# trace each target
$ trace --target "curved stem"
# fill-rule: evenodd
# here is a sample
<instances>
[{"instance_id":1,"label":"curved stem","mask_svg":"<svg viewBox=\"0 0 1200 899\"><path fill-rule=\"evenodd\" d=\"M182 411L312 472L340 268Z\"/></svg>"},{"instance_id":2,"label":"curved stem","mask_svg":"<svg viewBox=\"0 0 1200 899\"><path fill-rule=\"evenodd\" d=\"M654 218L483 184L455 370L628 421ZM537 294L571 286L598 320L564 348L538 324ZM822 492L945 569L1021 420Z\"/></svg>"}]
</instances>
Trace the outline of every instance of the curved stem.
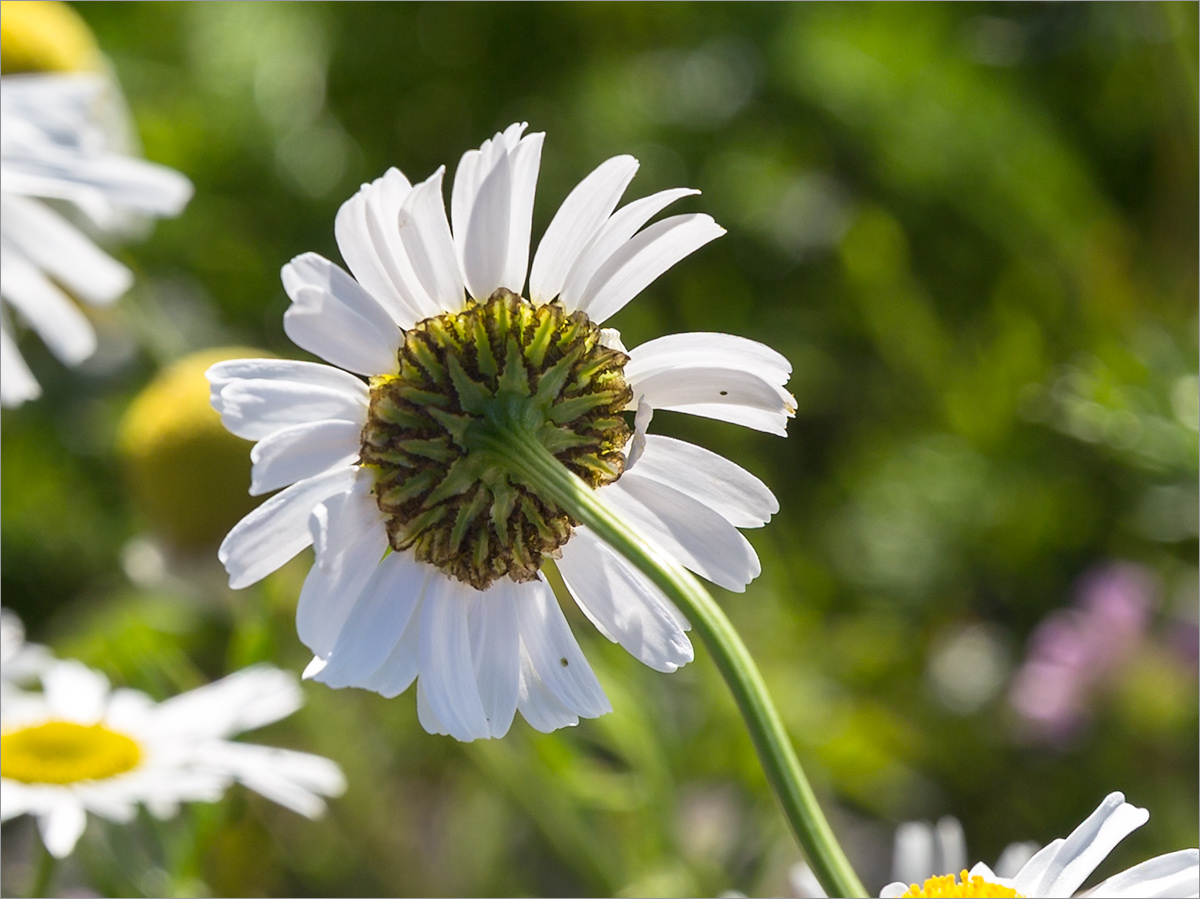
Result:
<instances>
[{"instance_id":1,"label":"curved stem","mask_svg":"<svg viewBox=\"0 0 1200 899\"><path fill-rule=\"evenodd\" d=\"M696 578L624 520L587 485L563 466L533 435L517 424L480 435L478 447L490 453L500 464L579 520L635 565L682 609L707 647L738 704L768 780L818 880L830 896L863 897L867 894L832 832L803 771L757 666L724 612Z\"/></svg>"}]
</instances>

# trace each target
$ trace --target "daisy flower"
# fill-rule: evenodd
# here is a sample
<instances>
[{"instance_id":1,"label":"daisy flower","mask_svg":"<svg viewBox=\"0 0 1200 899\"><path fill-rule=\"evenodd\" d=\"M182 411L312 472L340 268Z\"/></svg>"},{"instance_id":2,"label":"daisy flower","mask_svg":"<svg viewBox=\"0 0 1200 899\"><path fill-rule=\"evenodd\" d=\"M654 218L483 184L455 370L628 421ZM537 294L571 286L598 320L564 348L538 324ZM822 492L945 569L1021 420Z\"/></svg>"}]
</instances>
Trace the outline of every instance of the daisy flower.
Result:
<instances>
[{"instance_id":1,"label":"daisy flower","mask_svg":"<svg viewBox=\"0 0 1200 899\"><path fill-rule=\"evenodd\" d=\"M181 801L217 801L235 780L274 801L311 818L324 811L322 796L339 795L346 785L339 767L323 757L271 747L232 742L227 738L287 717L301 705L302 697L294 676L266 666L248 668L213 683L157 704L142 692L126 689L111 690L104 676L75 661L58 661L42 671L43 693L6 693L0 716L0 820L24 814L35 815L46 849L57 858L70 854L84 829L88 811L119 824L131 820L139 803L162 819L175 814Z\"/></svg>"},{"instance_id":2,"label":"daisy flower","mask_svg":"<svg viewBox=\"0 0 1200 899\"><path fill-rule=\"evenodd\" d=\"M1010 877L1003 877L981 862L958 876L951 874L927 878L923 884L895 882L881 890L882 898L908 897L1071 897L1121 840L1150 819L1147 811L1125 802L1123 794L1115 792L1106 797L1099 807L1065 839L1057 839L1033 855ZM1195 897L1200 891L1200 855L1194 848L1165 854L1137 865L1107 879L1080 895L1113 899L1167 899L1171 897Z\"/></svg>"},{"instance_id":3,"label":"daisy flower","mask_svg":"<svg viewBox=\"0 0 1200 899\"><path fill-rule=\"evenodd\" d=\"M16 346L10 315L14 310L62 362L74 367L96 351L95 330L71 298L96 306L110 305L130 287L133 272L95 245L72 219L83 218L99 231L119 231L131 214L156 217L178 215L193 193L189 179L171 169L132 157L124 149L123 126L115 83L99 70L11 74L10 58L33 65L94 67L99 63L93 44L66 55L40 51L62 44L53 32L78 19L68 8L50 4L5 2L3 8L4 74L0 82L0 299L0 405L17 406L40 395L40 388ZM75 43L79 43L78 30L88 37L82 22L75 22Z\"/></svg>"},{"instance_id":4,"label":"daisy flower","mask_svg":"<svg viewBox=\"0 0 1200 899\"><path fill-rule=\"evenodd\" d=\"M672 265L725 232L706 214L683 214L646 222L694 189L666 190L616 208L639 163L623 155L600 164L563 200L528 267L532 209L543 138L517 123L461 157L446 216L442 168L416 186L394 168L347 200L336 217L335 236L349 271L310 252L285 265L281 278L292 303L283 322L292 341L331 364L256 359L221 363L209 370L213 404L232 433L254 441L252 493L283 489L236 525L218 551L235 589L253 584L313 543L317 557L298 600L297 632L315 656L305 674L334 687L358 686L394 697L416 682L418 717L426 730L466 740L505 735L517 709L536 730L549 731L611 710L541 569L553 558L569 593L599 631L654 669L670 673L694 657L682 615L639 570L480 447L498 423L523 435L531 452L549 453L687 568L726 589L740 592L760 571L756 554L737 528L762 526L779 506L764 483L732 462L690 443L645 433L654 409L671 409L784 435L795 401L783 388L791 367L779 353L751 340L717 333L672 334L627 350L605 322Z\"/></svg>"}]
</instances>

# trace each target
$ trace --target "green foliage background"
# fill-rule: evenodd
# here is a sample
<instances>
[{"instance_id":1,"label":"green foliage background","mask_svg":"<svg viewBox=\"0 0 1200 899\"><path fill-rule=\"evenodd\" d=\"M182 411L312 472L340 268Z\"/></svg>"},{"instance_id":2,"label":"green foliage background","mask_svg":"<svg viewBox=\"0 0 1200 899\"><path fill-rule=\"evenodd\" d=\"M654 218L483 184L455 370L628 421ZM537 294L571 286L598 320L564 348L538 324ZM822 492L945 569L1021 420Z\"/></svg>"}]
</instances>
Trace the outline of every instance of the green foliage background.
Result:
<instances>
[{"instance_id":1,"label":"green foliage background","mask_svg":"<svg viewBox=\"0 0 1200 899\"><path fill-rule=\"evenodd\" d=\"M291 623L307 554L255 588L232 594L210 545L175 548L132 501L116 437L125 408L162 367L193 350L238 343L298 358L282 331L281 264L307 249L338 259L332 224L340 202L391 164L418 180L516 119L548 132L533 231L538 235L569 188L606 157L629 151L643 162L630 197L684 184L704 191L688 207L712 213L730 232L663 277L614 320L628 346L679 329L726 331L765 341L791 358L798 413L787 440L663 412L654 426L726 454L771 484L783 507L766 529L750 533L764 570L744 595L719 595L763 669L807 767L871 889L887 881L893 825L952 813L964 822L972 857L992 862L1008 841L1063 836L1113 789L1151 810L1151 822L1116 851L1104 871L1197 842L1197 8L1195 4L663 4L105 3L78 4L120 80L149 158L186 172L197 188L187 212L118 252L139 273L136 289L98 323L103 349L84 369L64 370L32 338L21 341L46 397L3 417L3 596L37 639L161 698L260 659L299 671L308 660ZM307 708L261 738L330 756L345 767L351 788L314 824L241 790L168 823L117 829L93 821L64 877L116 895L645 895L788 894L787 869L797 859L732 705L706 654L671 677L646 670L575 615L576 632L611 698L615 714L545 737L518 721L505 741L463 745L419 730L412 692L394 700L306 684ZM1071 603L1079 577L1116 559L1144 564L1158 576L1157 611L1137 650L1093 692L1087 725L1061 746L1031 741L1005 697L1037 622ZM246 468L181 456L177 474L212 503L249 478ZM226 528L244 509L217 507ZM989 670L974 694L955 688ZM24 875L9 849L5 877ZM6 846L29 830L6 824Z\"/></svg>"}]
</instances>

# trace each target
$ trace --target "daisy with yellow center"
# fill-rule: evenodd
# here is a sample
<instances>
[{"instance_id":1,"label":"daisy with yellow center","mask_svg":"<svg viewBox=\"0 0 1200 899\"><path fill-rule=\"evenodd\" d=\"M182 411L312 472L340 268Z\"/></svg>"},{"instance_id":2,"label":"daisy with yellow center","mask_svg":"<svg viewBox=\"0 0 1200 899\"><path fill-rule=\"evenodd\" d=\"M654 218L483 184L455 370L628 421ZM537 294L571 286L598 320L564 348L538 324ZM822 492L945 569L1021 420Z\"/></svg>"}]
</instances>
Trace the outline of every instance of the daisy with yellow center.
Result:
<instances>
[{"instance_id":1,"label":"daisy with yellow center","mask_svg":"<svg viewBox=\"0 0 1200 899\"><path fill-rule=\"evenodd\" d=\"M139 803L161 818L173 815L182 801L217 801L235 780L294 811L314 818L324 810L323 796L338 795L346 786L339 768L326 758L288 750L233 742L226 738L286 717L298 708L302 699L294 676L265 666L246 669L217 682L157 704L140 692L125 689L111 690L105 677L75 661L52 661L42 670L43 693L6 690L0 713L0 820L28 813L36 817L46 849L58 859L70 854L85 827L87 812L121 823L131 820Z\"/></svg>"},{"instance_id":2,"label":"daisy with yellow center","mask_svg":"<svg viewBox=\"0 0 1200 899\"><path fill-rule=\"evenodd\" d=\"M1086 880L1119 842L1149 819L1148 811L1125 802L1123 794L1115 792L1108 796L1094 812L1065 839L1057 839L1032 855L1011 878L999 876L985 864L980 863L956 877L952 874L930 877L920 884L897 881L884 888L880 894L883 899L903 899L907 897L1033 897L1059 899L1075 896ZM1120 899L1195 897L1200 889L1200 853L1194 848L1163 854L1111 877L1085 892L1087 896Z\"/></svg>"}]
</instances>

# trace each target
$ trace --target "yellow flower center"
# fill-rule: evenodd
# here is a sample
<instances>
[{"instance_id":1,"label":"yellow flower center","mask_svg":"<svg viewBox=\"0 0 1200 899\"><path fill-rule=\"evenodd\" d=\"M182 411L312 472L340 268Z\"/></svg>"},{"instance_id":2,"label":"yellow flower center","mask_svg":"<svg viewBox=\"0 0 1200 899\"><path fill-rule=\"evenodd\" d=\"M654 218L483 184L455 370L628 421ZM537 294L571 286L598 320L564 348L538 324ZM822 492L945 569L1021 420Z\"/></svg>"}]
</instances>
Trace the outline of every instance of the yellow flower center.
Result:
<instances>
[{"instance_id":1,"label":"yellow flower center","mask_svg":"<svg viewBox=\"0 0 1200 899\"><path fill-rule=\"evenodd\" d=\"M914 884L903 894L902 899L917 899L922 896L931 899L935 897L1022 897L1023 895L1008 887L992 883L978 875L972 876L964 869L959 876L961 882L952 874L929 878L921 885Z\"/></svg>"},{"instance_id":2,"label":"yellow flower center","mask_svg":"<svg viewBox=\"0 0 1200 899\"><path fill-rule=\"evenodd\" d=\"M142 755L139 745L131 738L100 725L83 725L71 722L52 721L11 732L0 736L0 776L27 783L67 784L81 781L107 779L137 767Z\"/></svg>"},{"instance_id":3,"label":"yellow flower center","mask_svg":"<svg viewBox=\"0 0 1200 899\"><path fill-rule=\"evenodd\" d=\"M65 72L94 71L100 68L99 51L88 27L77 13L65 4L46 0L4 0L0 5L0 73L7 74L34 72Z\"/></svg>"}]
</instances>

